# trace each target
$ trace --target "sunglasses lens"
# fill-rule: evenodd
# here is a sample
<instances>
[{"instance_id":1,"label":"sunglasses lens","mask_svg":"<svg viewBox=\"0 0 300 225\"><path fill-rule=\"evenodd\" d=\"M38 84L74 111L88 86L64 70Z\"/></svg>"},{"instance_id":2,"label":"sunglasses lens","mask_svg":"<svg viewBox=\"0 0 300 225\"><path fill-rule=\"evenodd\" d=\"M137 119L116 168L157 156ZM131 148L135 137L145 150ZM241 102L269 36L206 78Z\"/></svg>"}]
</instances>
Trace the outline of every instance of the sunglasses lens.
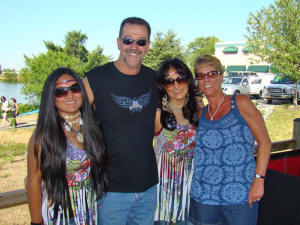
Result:
<instances>
[{"instance_id":1,"label":"sunglasses lens","mask_svg":"<svg viewBox=\"0 0 300 225\"><path fill-rule=\"evenodd\" d=\"M216 71L212 71L210 72L206 75L210 78L216 78L217 77L219 73Z\"/></svg>"},{"instance_id":2,"label":"sunglasses lens","mask_svg":"<svg viewBox=\"0 0 300 225\"><path fill-rule=\"evenodd\" d=\"M55 96L59 98L61 98L67 95L68 89L69 88L65 88L61 87L60 88L56 88L55 91Z\"/></svg>"},{"instance_id":3,"label":"sunglasses lens","mask_svg":"<svg viewBox=\"0 0 300 225\"><path fill-rule=\"evenodd\" d=\"M60 87L55 89L55 95L57 98L61 98L67 96L68 91L71 90L73 94L74 93L80 93L81 91L80 85L78 84L79 83L75 84L69 87Z\"/></svg>"},{"instance_id":4,"label":"sunglasses lens","mask_svg":"<svg viewBox=\"0 0 300 225\"><path fill-rule=\"evenodd\" d=\"M70 89L73 93L77 93L81 92L81 89L79 84L78 83L73 85L70 87Z\"/></svg>"},{"instance_id":5,"label":"sunglasses lens","mask_svg":"<svg viewBox=\"0 0 300 225\"><path fill-rule=\"evenodd\" d=\"M201 73L196 73L196 79L199 80L203 80L205 78L205 74Z\"/></svg>"},{"instance_id":6,"label":"sunglasses lens","mask_svg":"<svg viewBox=\"0 0 300 225\"><path fill-rule=\"evenodd\" d=\"M164 79L164 83L163 81L164 85L169 85L174 84L175 80L171 78L169 79Z\"/></svg>"},{"instance_id":7,"label":"sunglasses lens","mask_svg":"<svg viewBox=\"0 0 300 225\"><path fill-rule=\"evenodd\" d=\"M181 75L177 77L176 81L179 83L184 83L188 81L186 80L188 80L186 76Z\"/></svg>"},{"instance_id":8,"label":"sunglasses lens","mask_svg":"<svg viewBox=\"0 0 300 225\"><path fill-rule=\"evenodd\" d=\"M140 39L136 40L137 45L141 46L145 46L147 43L147 41L143 39Z\"/></svg>"},{"instance_id":9,"label":"sunglasses lens","mask_svg":"<svg viewBox=\"0 0 300 225\"><path fill-rule=\"evenodd\" d=\"M121 39L123 44L127 45L131 45L133 43L133 39L128 37L123 38Z\"/></svg>"}]
</instances>

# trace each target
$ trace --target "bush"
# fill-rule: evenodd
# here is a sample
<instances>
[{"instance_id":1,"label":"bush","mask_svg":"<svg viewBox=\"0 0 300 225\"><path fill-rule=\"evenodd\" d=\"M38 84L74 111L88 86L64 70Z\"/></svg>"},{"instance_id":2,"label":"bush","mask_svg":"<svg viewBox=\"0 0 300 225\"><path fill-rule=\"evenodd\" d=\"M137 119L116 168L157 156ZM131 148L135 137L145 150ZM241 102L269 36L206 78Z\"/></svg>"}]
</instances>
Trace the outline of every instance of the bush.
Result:
<instances>
[{"instance_id":1,"label":"bush","mask_svg":"<svg viewBox=\"0 0 300 225\"><path fill-rule=\"evenodd\" d=\"M23 104L19 103L21 104L18 104L18 114L20 114L32 111L38 109L39 109L39 105ZM8 111L8 112L7 116L10 117L12 117L11 111ZM0 113L0 116L2 116L2 110Z\"/></svg>"}]
</instances>

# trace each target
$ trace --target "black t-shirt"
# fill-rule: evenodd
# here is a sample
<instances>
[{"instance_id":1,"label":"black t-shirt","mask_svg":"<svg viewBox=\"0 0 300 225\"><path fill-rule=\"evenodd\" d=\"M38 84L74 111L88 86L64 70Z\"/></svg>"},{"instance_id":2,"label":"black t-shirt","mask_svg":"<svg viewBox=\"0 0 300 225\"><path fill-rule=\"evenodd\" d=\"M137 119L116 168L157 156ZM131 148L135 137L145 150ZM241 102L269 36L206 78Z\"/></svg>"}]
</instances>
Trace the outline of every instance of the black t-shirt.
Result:
<instances>
[{"instance_id":1,"label":"black t-shirt","mask_svg":"<svg viewBox=\"0 0 300 225\"><path fill-rule=\"evenodd\" d=\"M157 169L155 155L153 149L154 121L157 103L157 92L155 88L155 71L147 67L142 65L141 69L139 74L133 76L124 74L117 70L113 62L95 68L86 74L91 88L93 92L96 109L96 113L103 131L109 158L109 191L116 192L143 192L158 182Z\"/></svg>"}]
</instances>

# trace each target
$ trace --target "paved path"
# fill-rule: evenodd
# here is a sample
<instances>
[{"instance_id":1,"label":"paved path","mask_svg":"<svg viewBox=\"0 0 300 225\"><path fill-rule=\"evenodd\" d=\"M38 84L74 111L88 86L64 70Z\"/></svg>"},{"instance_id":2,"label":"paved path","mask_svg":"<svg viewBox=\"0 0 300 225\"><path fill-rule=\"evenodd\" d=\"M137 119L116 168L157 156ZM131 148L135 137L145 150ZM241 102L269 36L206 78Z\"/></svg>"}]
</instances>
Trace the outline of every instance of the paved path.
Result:
<instances>
[{"instance_id":1,"label":"paved path","mask_svg":"<svg viewBox=\"0 0 300 225\"><path fill-rule=\"evenodd\" d=\"M35 120L29 120L27 121L19 122L17 126L14 128L18 129L25 128L30 128L35 126L37 121ZM7 124L5 127L0 126L0 130L6 130L11 129L11 126L10 128ZM2 124L2 119L1 122Z\"/></svg>"}]
</instances>

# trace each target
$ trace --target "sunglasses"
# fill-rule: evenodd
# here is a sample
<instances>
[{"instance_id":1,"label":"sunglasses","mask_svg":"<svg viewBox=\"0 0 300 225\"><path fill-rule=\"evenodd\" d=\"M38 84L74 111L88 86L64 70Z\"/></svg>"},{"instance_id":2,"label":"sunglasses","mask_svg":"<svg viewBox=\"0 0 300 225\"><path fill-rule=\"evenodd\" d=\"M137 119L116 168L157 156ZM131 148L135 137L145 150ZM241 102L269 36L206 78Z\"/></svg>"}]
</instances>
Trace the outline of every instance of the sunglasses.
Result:
<instances>
[{"instance_id":1,"label":"sunglasses","mask_svg":"<svg viewBox=\"0 0 300 225\"><path fill-rule=\"evenodd\" d=\"M210 79L214 79L215 78L221 74L219 71L209 71L211 72L203 73L195 73L195 76L197 80L204 80L205 78L206 77Z\"/></svg>"},{"instance_id":2,"label":"sunglasses","mask_svg":"<svg viewBox=\"0 0 300 225\"><path fill-rule=\"evenodd\" d=\"M81 89L79 83L77 83L73 85L68 87L60 87L55 89L55 95L57 98L61 98L67 96L69 89L72 93L77 94L75 93L80 93L81 91Z\"/></svg>"},{"instance_id":3,"label":"sunglasses","mask_svg":"<svg viewBox=\"0 0 300 225\"><path fill-rule=\"evenodd\" d=\"M179 84L187 83L188 81L188 80L187 76L183 75L180 75L175 79L172 78L166 79L163 80L163 84L167 86L174 85L175 83L175 81Z\"/></svg>"},{"instance_id":4,"label":"sunglasses","mask_svg":"<svg viewBox=\"0 0 300 225\"><path fill-rule=\"evenodd\" d=\"M144 39L139 39L135 40L129 37L125 37L121 39L123 44L128 45L130 45L135 41L138 46L146 46L146 45L148 41Z\"/></svg>"}]
</instances>

